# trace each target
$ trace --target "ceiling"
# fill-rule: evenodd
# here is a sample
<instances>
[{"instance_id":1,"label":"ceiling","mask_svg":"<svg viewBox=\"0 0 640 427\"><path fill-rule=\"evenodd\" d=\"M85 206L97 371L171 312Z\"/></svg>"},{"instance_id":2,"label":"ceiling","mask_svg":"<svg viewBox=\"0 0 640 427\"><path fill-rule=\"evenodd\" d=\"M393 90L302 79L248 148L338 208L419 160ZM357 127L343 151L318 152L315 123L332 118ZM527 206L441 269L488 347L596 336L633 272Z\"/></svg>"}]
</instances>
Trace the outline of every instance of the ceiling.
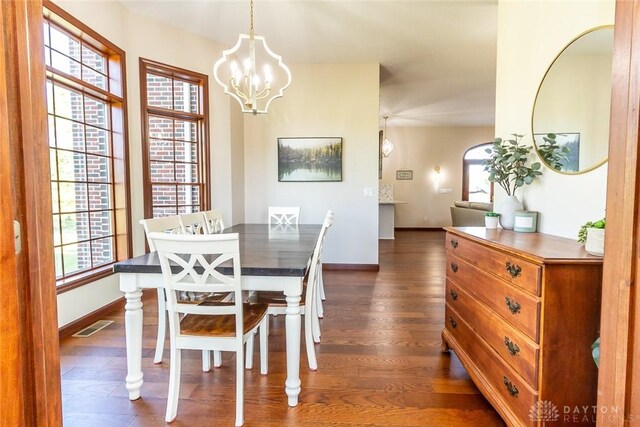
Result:
<instances>
[{"instance_id":1,"label":"ceiling","mask_svg":"<svg viewBox=\"0 0 640 427\"><path fill-rule=\"evenodd\" d=\"M388 126L473 126L494 124L497 26L497 0L418 0L414 1L288 0L256 0L254 7L254 25L256 33L265 36L270 48L282 56L285 63L380 63L380 116L389 115ZM225 0L168 0L148 0L138 1L122 0L123 4L133 12L157 19L216 41L229 48L236 42L239 33L247 33L249 28L249 1Z\"/></svg>"}]
</instances>

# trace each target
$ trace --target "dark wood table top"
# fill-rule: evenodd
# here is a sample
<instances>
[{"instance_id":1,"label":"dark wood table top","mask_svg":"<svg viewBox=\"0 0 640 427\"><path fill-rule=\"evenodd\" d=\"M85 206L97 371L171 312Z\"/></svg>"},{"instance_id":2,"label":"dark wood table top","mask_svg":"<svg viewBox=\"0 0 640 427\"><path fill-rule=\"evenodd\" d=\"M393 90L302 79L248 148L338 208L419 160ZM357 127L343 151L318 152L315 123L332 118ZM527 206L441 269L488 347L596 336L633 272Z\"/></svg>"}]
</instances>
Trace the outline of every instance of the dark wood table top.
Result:
<instances>
[{"instance_id":1,"label":"dark wood table top","mask_svg":"<svg viewBox=\"0 0 640 427\"><path fill-rule=\"evenodd\" d=\"M321 229L321 225L312 224L308 225L286 226L263 224L239 224L225 229L223 233L239 233L239 239L241 271L242 275L253 276L279 276L304 277L307 273L307 266L312 254ZM139 256L114 264L114 272L121 273L153 273L160 274L161 270L157 254L153 252Z\"/></svg>"}]
</instances>

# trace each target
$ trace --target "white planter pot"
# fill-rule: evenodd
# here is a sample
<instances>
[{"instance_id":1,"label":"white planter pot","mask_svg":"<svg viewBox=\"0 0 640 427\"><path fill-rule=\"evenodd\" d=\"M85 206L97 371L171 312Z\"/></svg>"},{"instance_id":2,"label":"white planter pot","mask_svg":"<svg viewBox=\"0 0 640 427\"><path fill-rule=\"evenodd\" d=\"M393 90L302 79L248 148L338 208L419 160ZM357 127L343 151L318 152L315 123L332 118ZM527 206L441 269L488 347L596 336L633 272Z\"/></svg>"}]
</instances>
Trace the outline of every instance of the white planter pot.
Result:
<instances>
[{"instance_id":1,"label":"white planter pot","mask_svg":"<svg viewBox=\"0 0 640 427\"><path fill-rule=\"evenodd\" d=\"M499 221L499 216L485 216L485 227L488 229L497 229Z\"/></svg>"},{"instance_id":2,"label":"white planter pot","mask_svg":"<svg viewBox=\"0 0 640 427\"><path fill-rule=\"evenodd\" d=\"M585 249L589 254L597 256L604 256L605 229L591 228L587 228L587 235L585 243Z\"/></svg>"},{"instance_id":3,"label":"white planter pot","mask_svg":"<svg viewBox=\"0 0 640 427\"><path fill-rule=\"evenodd\" d=\"M499 221L501 226L506 229L513 229L515 220L514 213L517 210L524 210L523 204L516 198L518 197L512 195L503 200L498 207L497 212L500 213Z\"/></svg>"}]
</instances>

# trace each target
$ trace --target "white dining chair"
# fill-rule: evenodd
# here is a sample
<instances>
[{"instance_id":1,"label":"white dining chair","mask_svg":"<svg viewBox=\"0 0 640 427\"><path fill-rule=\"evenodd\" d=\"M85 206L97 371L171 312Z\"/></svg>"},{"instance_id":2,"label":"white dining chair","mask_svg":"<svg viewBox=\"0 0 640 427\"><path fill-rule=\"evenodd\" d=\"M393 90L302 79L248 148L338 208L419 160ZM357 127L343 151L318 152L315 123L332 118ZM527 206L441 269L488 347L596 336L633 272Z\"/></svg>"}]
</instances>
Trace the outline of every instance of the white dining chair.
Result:
<instances>
[{"instance_id":1,"label":"white dining chair","mask_svg":"<svg viewBox=\"0 0 640 427\"><path fill-rule=\"evenodd\" d=\"M305 341L309 369L314 370L318 369L314 343L320 341L320 326L317 311L316 299L319 295L317 288L319 277L319 271L321 267L320 259L327 230L333 224L333 214L330 210L325 219L316 243L310 264L310 269L300 302L301 314L304 315ZM257 303L264 303L268 304L268 315L282 315L286 314L287 304L286 297L280 292L268 292L256 291L249 299L250 302ZM250 350L247 346L247 355Z\"/></svg>"},{"instance_id":2,"label":"white dining chair","mask_svg":"<svg viewBox=\"0 0 640 427\"><path fill-rule=\"evenodd\" d=\"M209 234L218 233L224 231L225 226L223 220L221 211L218 209L213 209L211 210L203 211L206 220L206 224Z\"/></svg>"},{"instance_id":3,"label":"white dining chair","mask_svg":"<svg viewBox=\"0 0 640 427\"><path fill-rule=\"evenodd\" d=\"M322 302L326 300L326 296L324 287L323 274L322 257L322 253L320 253L320 265L318 273L318 284L317 288L318 292L317 305L317 313L319 318L324 318L324 307ZM331 217L331 225L333 222L334 216L334 212L330 209L327 213L327 217Z\"/></svg>"},{"instance_id":4,"label":"white dining chair","mask_svg":"<svg viewBox=\"0 0 640 427\"><path fill-rule=\"evenodd\" d=\"M212 351L230 351L236 353L236 426L243 426L244 374L243 344L260 329L261 373L266 375L268 368L268 339L265 327L267 316L267 304L244 304L242 298L239 241L237 233L210 235L173 235L162 233L150 233L148 237L156 248L160 261L168 305L171 354L170 361L169 388L165 421L170 422L176 418L179 399L182 349L196 349ZM224 303L202 303L198 304L182 303L177 296L179 292L192 292L207 293L211 292L234 293L234 301Z\"/></svg>"},{"instance_id":5,"label":"white dining chair","mask_svg":"<svg viewBox=\"0 0 640 427\"><path fill-rule=\"evenodd\" d=\"M183 225L186 224L193 227L192 221L188 219L184 220L183 215L175 215L171 216L140 220L145 232L150 251L152 252L156 251L154 243L148 239L149 233L156 232L175 234L185 234L187 231ZM166 332L166 312L167 308L165 292L162 288L157 288L158 302L158 324L155 353L154 354L154 363L158 364L162 362ZM211 356L208 351L204 351L202 355L202 369L207 373L210 369L210 362ZM208 296L209 301L220 301L228 297L226 294L215 294ZM222 363L222 354L218 351L214 353L214 366L220 367ZM203 217L201 213L199 216L201 223Z\"/></svg>"},{"instance_id":6,"label":"white dining chair","mask_svg":"<svg viewBox=\"0 0 640 427\"><path fill-rule=\"evenodd\" d=\"M181 223L178 215L139 220L144 229L150 251L152 252L156 251L154 244L148 237L151 232L157 232L179 234L183 234L184 230ZM158 316L158 325L156 345L154 357L154 363L158 364L162 362L162 359L166 334L166 300L163 288L159 287L157 290Z\"/></svg>"},{"instance_id":7,"label":"white dining chair","mask_svg":"<svg viewBox=\"0 0 640 427\"><path fill-rule=\"evenodd\" d=\"M269 224L293 224L297 225L299 223L300 207L276 207L270 206L268 209Z\"/></svg>"},{"instance_id":8,"label":"white dining chair","mask_svg":"<svg viewBox=\"0 0 640 427\"><path fill-rule=\"evenodd\" d=\"M206 218L202 212L194 212L192 213L187 213L178 215L181 223L186 234L210 234L208 226L206 224L207 221Z\"/></svg>"}]
</instances>

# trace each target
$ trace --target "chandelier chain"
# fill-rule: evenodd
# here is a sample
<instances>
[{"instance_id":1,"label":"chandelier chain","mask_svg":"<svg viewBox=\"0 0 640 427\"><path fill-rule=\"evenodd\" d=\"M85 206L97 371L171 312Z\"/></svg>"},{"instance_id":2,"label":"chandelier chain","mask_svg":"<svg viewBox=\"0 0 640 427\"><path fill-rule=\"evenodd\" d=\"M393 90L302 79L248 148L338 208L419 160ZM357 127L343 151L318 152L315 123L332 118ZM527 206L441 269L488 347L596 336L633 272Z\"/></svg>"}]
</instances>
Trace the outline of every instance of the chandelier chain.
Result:
<instances>
[{"instance_id":1,"label":"chandelier chain","mask_svg":"<svg viewBox=\"0 0 640 427\"><path fill-rule=\"evenodd\" d=\"M254 33L254 29L253 12L254 8L253 4L253 0L251 0L250 3L250 33L252 34Z\"/></svg>"}]
</instances>

